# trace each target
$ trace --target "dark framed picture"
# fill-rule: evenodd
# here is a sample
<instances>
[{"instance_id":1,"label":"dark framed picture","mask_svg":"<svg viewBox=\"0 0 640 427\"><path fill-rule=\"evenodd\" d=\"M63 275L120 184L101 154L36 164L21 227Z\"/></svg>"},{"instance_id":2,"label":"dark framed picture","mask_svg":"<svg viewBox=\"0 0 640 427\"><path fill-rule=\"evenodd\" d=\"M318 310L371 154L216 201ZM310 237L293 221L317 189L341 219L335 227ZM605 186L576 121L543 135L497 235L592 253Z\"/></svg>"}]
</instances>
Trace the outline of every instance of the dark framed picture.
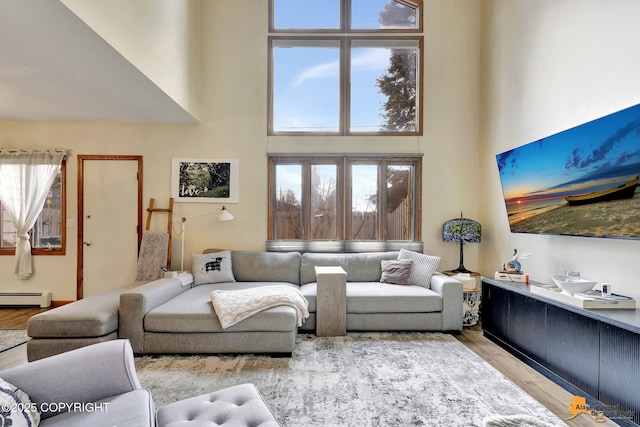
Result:
<instances>
[{"instance_id":1,"label":"dark framed picture","mask_svg":"<svg viewBox=\"0 0 640 427\"><path fill-rule=\"evenodd\" d=\"M172 196L176 202L221 203L239 203L239 161L228 159L206 159L184 158L173 158L172 163Z\"/></svg>"}]
</instances>

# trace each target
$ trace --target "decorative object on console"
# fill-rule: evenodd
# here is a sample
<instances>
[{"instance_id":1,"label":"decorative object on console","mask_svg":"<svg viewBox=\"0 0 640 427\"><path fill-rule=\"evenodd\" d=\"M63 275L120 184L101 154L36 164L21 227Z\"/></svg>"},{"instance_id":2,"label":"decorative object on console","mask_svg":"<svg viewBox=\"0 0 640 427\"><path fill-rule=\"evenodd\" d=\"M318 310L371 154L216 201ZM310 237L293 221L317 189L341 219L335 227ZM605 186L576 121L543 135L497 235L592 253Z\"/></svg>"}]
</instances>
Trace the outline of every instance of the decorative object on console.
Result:
<instances>
[{"instance_id":1,"label":"decorative object on console","mask_svg":"<svg viewBox=\"0 0 640 427\"><path fill-rule=\"evenodd\" d=\"M239 203L239 161L227 159L207 159L173 158L172 163L172 197L178 202L225 203Z\"/></svg>"},{"instance_id":2,"label":"decorative object on console","mask_svg":"<svg viewBox=\"0 0 640 427\"><path fill-rule=\"evenodd\" d=\"M463 218L462 211L460 217L446 221L443 225L443 241L448 242L460 243L460 259L458 268L451 271L459 273L471 273L471 271L465 268L463 262L463 247L464 243L480 243L481 239L481 225L477 222L471 219Z\"/></svg>"},{"instance_id":3,"label":"decorative object on console","mask_svg":"<svg viewBox=\"0 0 640 427\"><path fill-rule=\"evenodd\" d=\"M632 217L640 206L640 197L634 197L640 171L640 105L636 105L581 125L496 155L508 222L512 233L523 233L640 239L640 223ZM619 227L624 220L625 226Z\"/></svg>"},{"instance_id":4,"label":"decorative object on console","mask_svg":"<svg viewBox=\"0 0 640 427\"><path fill-rule=\"evenodd\" d=\"M180 222L181 249L181 271L184 271L184 251L186 228L186 224L187 220L198 217L214 214L219 212L218 217L218 221L222 222L226 222L234 219L234 216L227 210L225 206L223 206L215 210L189 216L183 217L179 220L173 222Z\"/></svg>"},{"instance_id":5,"label":"decorative object on console","mask_svg":"<svg viewBox=\"0 0 640 427\"><path fill-rule=\"evenodd\" d=\"M586 309L630 309L635 310L636 306L636 302L634 298L614 294L611 296L603 296L600 291L592 290L585 292L569 294L559 288L551 288L537 284L532 284L530 287L531 293L541 295L553 300L560 301L578 307Z\"/></svg>"},{"instance_id":6,"label":"decorative object on console","mask_svg":"<svg viewBox=\"0 0 640 427\"><path fill-rule=\"evenodd\" d=\"M597 283L596 281L591 281L580 278L579 272L567 272L575 274L556 275L552 275L552 279L557 286L562 289L563 293L570 295L591 291Z\"/></svg>"},{"instance_id":7,"label":"decorative object on console","mask_svg":"<svg viewBox=\"0 0 640 427\"><path fill-rule=\"evenodd\" d=\"M526 252L518 253L518 249L514 249L512 259L502 264L501 268L495 273L494 278L497 280L512 281L516 282L529 283L529 274L522 272L522 266L519 260L527 258L532 253Z\"/></svg>"}]
</instances>

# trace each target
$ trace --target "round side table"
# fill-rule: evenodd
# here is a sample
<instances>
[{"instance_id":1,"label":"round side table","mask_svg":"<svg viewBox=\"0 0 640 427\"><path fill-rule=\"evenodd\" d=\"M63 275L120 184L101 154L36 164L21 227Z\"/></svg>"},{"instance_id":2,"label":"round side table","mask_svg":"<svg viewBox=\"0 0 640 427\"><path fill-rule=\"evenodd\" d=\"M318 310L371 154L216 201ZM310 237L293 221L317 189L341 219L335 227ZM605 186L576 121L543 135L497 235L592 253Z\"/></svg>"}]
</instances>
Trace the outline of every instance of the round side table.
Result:
<instances>
[{"instance_id":1,"label":"round side table","mask_svg":"<svg viewBox=\"0 0 640 427\"><path fill-rule=\"evenodd\" d=\"M479 312L481 301L481 288L475 288L473 289L463 289L463 326L471 326L476 325L479 319Z\"/></svg>"}]
</instances>

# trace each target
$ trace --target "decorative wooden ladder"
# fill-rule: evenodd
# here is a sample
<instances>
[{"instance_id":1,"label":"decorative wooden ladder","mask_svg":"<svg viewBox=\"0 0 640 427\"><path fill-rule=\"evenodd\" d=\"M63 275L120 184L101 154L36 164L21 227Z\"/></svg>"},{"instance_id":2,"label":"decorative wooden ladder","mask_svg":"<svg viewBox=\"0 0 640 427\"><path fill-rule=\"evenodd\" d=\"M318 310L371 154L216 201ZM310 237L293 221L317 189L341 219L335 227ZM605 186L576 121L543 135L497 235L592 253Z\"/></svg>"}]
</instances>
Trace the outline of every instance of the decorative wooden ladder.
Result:
<instances>
[{"instance_id":1,"label":"decorative wooden ladder","mask_svg":"<svg viewBox=\"0 0 640 427\"><path fill-rule=\"evenodd\" d=\"M174 199L172 198L169 199L169 208L155 208L155 199L151 198L147 210L147 217L145 230L149 230L151 223L151 219L153 212L160 212L168 214L167 226L167 230L169 237L168 243L167 260L167 267L170 271L171 267L172 228L173 216L173 209Z\"/></svg>"}]
</instances>

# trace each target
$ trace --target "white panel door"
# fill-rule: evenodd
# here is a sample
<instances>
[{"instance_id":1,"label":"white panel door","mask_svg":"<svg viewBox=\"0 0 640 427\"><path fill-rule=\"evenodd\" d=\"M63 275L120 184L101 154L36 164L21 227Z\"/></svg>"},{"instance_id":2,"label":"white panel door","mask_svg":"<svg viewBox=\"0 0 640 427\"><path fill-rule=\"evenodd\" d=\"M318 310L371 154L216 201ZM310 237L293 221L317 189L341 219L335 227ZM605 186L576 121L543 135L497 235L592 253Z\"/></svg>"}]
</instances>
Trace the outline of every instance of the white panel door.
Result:
<instances>
[{"instance_id":1,"label":"white panel door","mask_svg":"<svg viewBox=\"0 0 640 427\"><path fill-rule=\"evenodd\" d=\"M83 298L131 283L136 279L138 240L138 162L129 160L85 160L83 175L83 219L83 231L82 235L83 265L82 278Z\"/></svg>"}]
</instances>

